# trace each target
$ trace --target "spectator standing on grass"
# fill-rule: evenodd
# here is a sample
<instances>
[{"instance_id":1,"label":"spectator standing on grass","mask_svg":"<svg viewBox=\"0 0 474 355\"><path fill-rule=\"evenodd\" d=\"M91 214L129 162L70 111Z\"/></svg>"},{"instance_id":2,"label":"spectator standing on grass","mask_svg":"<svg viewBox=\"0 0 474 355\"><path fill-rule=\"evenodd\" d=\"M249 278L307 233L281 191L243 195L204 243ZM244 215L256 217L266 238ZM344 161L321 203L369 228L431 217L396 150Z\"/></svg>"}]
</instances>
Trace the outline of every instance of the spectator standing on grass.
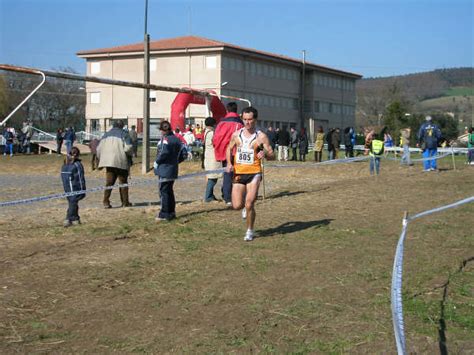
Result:
<instances>
[{"instance_id":1,"label":"spectator standing on grass","mask_svg":"<svg viewBox=\"0 0 474 355\"><path fill-rule=\"evenodd\" d=\"M23 146L26 150L27 155L28 154L31 154L31 141L33 134L33 127L31 122L27 121L28 122L23 122L22 132L24 133L24 137Z\"/></svg>"},{"instance_id":2,"label":"spectator standing on grass","mask_svg":"<svg viewBox=\"0 0 474 355\"><path fill-rule=\"evenodd\" d=\"M11 128L5 128L3 134L5 141L4 154L2 155L6 156L8 154L11 156L9 157L13 157L13 149L14 135Z\"/></svg>"},{"instance_id":3,"label":"spectator standing on grass","mask_svg":"<svg viewBox=\"0 0 474 355\"><path fill-rule=\"evenodd\" d=\"M192 154L192 149L194 144L195 146L195 137L192 130L191 131L191 127L187 126L190 128L188 130L184 132L183 137L186 142L186 147L188 155L188 159L191 160L192 160L193 155Z\"/></svg>"},{"instance_id":4,"label":"spectator standing on grass","mask_svg":"<svg viewBox=\"0 0 474 355\"><path fill-rule=\"evenodd\" d=\"M305 162L305 158L308 153L308 147L309 143L308 142L308 138L306 133L306 129L304 128L305 127L301 128L300 134L298 136L298 145L299 151L300 161Z\"/></svg>"},{"instance_id":5,"label":"spectator standing on grass","mask_svg":"<svg viewBox=\"0 0 474 355\"><path fill-rule=\"evenodd\" d=\"M284 126L279 130L277 134L278 152L278 160L281 161L288 161L288 153L290 142L290 135L285 126Z\"/></svg>"},{"instance_id":6,"label":"spectator standing on grass","mask_svg":"<svg viewBox=\"0 0 474 355\"><path fill-rule=\"evenodd\" d=\"M314 149L315 153L314 157L316 162L322 162L322 153L324 146L324 131L322 126L319 126L314 145Z\"/></svg>"},{"instance_id":7,"label":"spectator standing on grass","mask_svg":"<svg viewBox=\"0 0 474 355\"><path fill-rule=\"evenodd\" d=\"M370 140L370 145L369 152L370 158L369 163L370 171L370 175L374 175L374 173L379 176L380 170L380 159L384 152L384 142L383 140L385 128L381 133L377 135L372 130L372 136Z\"/></svg>"},{"instance_id":8,"label":"spectator standing on grass","mask_svg":"<svg viewBox=\"0 0 474 355\"><path fill-rule=\"evenodd\" d=\"M76 137L75 132L72 126L71 126L67 128L64 135L64 142L66 146L66 151L69 156L71 151L71 150L75 140L76 140Z\"/></svg>"},{"instance_id":9,"label":"spectator standing on grass","mask_svg":"<svg viewBox=\"0 0 474 355\"><path fill-rule=\"evenodd\" d=\"M132 125L129 134L132 146L132 156L136 158L137 158L138 144L138 136L135 125Z\"/></svg>"},{"instance_id":10,"label":"spectator standing on grass","mask_svg":"<svg viewBox=\"0 0 474 355\"><path fill-rule=\"evenodd\" d=\"M25 134L21 131L23 130L18 130L17 133L15 143L17 146L17 153L24 153L25 149L24 151L23 143L25 139Z\"/></svg>"},{"instance_id":11,"label":"spectator standing on grass","mask_svg":"<svg viewBox=\"0 0 474 355\"><path fill-rule=\"evenodd\" d=\"M185 148L178 138L175 136L168 121L162 121L160 124L160 129L162 136L158 149L158 153L154 165L154 169L155 175L159 176L159 186L161 210L155 219L157 221L169 221L176 218L175 208L176 204L173 187L175 180L178 176L178 164L185 160L187 155Z\"/></svg>"},{"instance_id":12,"label":"spectator standing on grass","mask_svg":"<svg viewBox=\"0 0 474 355\"><path fill-rule=\"evenodd\" d=\"M193 131L194 136L196 141L202 142L203 140L203 130L200 125L201 124L197 124L194 130Z\"/></svg>"},{"instance_id":13,"label":"spectator standing on grass","mask_svg":"<svg viewBox=\"0 0 474 355\"><path fill-rule=\"evenodd\" d=\"M400 145L402 146L403 150L403 154L401 158L400 165L406 164L408 166L412 165L411 161L411 157L410 148L409 146L410 142L411 128L405 128L400 130Z\"/></svg>"},{"instance_id":14,"label":"spectator standing on grass","mask_svg":"<svg viewBox=\"0 0 474 355\"><path fill-rule=\"evenodd\" d=\"M298 160L297 156L298 140L298 134L295 128L291 127L290 130L290 144L292 151L292 156L291 161L296 161Z\"/></svg>"},{"instance_id":15,"label":"spectator standing on grass","mask_svg":"<svg viewBox=\"0 0 474 355\"><path fill-rule=\"evenodd\" d=\"M237 131L243 127L243 122L237 112L238 107L235 102L230 102L226 105L227 115L220 121L215 130L213 138L213 143L215 151L215 157L217 161L221 162L222 167L226 167L228 163L226 159L226 150L233 133ZM224 200L227 205L231 205L232 193L232 183L233 171L227 171L223 173L222 195Z\"/></svg>"},{"instance_id":16,"label":"spectator standing on grass","mask_svg":"<svg viewBox=\"0 0 474 355\"><path fill-rule=\"evenodd\" d=\"M58 127L56 136L57 154L60 155L61 155L62 143L63 145L64 138L64 134L62 129Z\"/></svg>"},{"instance_id":17,"label":"spectator standing on grass","mask_svg":"<svg viewBox=\"0 0 474 355\"><path fill-rule=\"evenodd\" d=\"M271 146L274 151L275 151L276 139L276 132L274 131L272 126L268 126L266 133L269 140Z\"/></svg>"},{"instance_id":18,"label":"spectator standing on grass","mask_svg":"<svg viewBox=\"0 0 474 355\"><path fill-rule=\"evenodd\" d=\"M344 130L344 138L345 152L345 156L346 158L350 158L354 157L354 152L355 136L355 132L353 128L354 127L346 127Z\"/></svg>"},{"instance_id":19,"label":"spectator standing on grass","mask_svg":"<svg viewBox=\"0 0 474 355\"><path fill-rule=\"evenodd\" d=\"M61 178L63 183L64 191L67 193L86 190L86 185L83 166L79 158L80 152L76 146L71 149L71 154L66 156L65 162L61 170ZM69 227L73 225L81 224L80 219L78 202L86 196L84 192L73 196L67 196L68 204L68 208L66 218L64 222L64 227Z\"/></svg>"},{"instance_id":20,"label":"spectator standing on grass","mask_svg":"<svg viewBox=\"0 0 474 355\"><path fill-rule=\"evenodd\" d=\"M474 130L471 126L468 132L468 138L467 143L468 141L468 146L467 163L471 165L473 164L474 158Z\"/></svg>"},{"instance_id":21,"label":"spectator standing on grass","mask_svg":"<svg viewBox=\"0 0 474 355\"><path fill-rule=\"evenodd\" d=\"M123 121L119 120L113 124L113 128L104 134L97 148L97 157L99 160L99 169L106 168L106 186L113 186L118 178L119 184L127 184L129 175L131 157L132 153L132 145L128 133L123 130L124 125ZM122 207L128 207L132 205L129 200L128 186L119 188ZM104 208L111 208L110 199L112 191L111 189L104 190L103 203Z\"/></svg>"},{"instance_id":22,"label":"spectator standing on grass","mask_svg":"<svg viewBox=\"0 0 474 355\"><path fill-rule=\"evenodd\" d=\"M214 147L212 143L216 123L215 119L211 117L207 117L205 120L204 143L203 160L203 167L206 171L215 170L221 168L221 164L215 159ZM218 201L214 194L214 188L218 180L222 175L221 173L212 173L206 175L207 182L206 189L204 197L204 201L207 202Z\"/></svg>"},{"instance_id":23,"label":"spectator standing on grass","mask_svg":"<svg viewBox=\"0 0 474 355\"><path fill-rule=\"evenodd\" d=\"M334 130L334 128L330 128L326 134L325 139L327 144L328 156L328 160L330 160L334 159L334 154L333 149L332 138Z\"/></svg>"},{"instance_id":24,"label":"spectator standing on grass","mask_svg":"<svg viewBox=\"0 0 474 355\"><path fill-rule=\"evenodd\" d=\"M384 133L384 138L383 136L384 142L384 150L385 152L385 148L390 148L394 147L394 142L392 137L390 133L388 131ZM386 151L386 156L389 152L390 151ZM396 150L395 153L396 155Z\"/></svg>"},{"instance_id":25,"label":"spectator standing on grass","mask_svg":"<svg viewBox=\"0 0 474 355\"><path fill-rule=\"evenodd\" d=\"M338 154L340 147L341 141L340 134L340 130L339 128L335 128L332 133L331 136L332 149L333 155L333 159L338 159Z\"/></svg>"},{"instance_id":26,"label":"spectator standing on grass","mask_svg":"<svg viewBox=\"0 0 474 355\"><path fill-rule=\"evenodd\" d=\"M420 128L417 136L418 140L417 147L420 147L423 153L422 154L423 158L428 159L423 161L424 167L424 172L433 171L437 171L437 162L436 158L434 158L437 154L437 149L439 142L441 138L441 132L437 125L432 122L432 116L426 116L425 121Z\"/></svg>"},{"instance_id":27,"label":"spectator standing on grass","mask_svg":"<svg viewBox=\"0 0 474 355\"><path fill-rule=\"evenodd\" d=\"M279 148L278 141L278 137L280 132L280 128L278 127L276 128L275 129L275 147L274 151L278 153L278 146Z\"/></svg>"}]
</instances>

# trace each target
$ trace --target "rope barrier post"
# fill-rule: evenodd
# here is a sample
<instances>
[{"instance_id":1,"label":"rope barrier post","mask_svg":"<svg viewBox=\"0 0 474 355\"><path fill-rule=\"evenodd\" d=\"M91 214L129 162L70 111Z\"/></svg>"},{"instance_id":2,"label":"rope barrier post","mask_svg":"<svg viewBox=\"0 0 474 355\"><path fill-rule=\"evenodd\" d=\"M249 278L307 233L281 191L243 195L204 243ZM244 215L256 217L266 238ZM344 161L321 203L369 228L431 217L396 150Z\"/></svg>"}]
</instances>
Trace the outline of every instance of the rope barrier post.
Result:
<instances>
[{"instance_id":1,"label":"rope barrier post","mask_svg":"<svg viewBox=\"0 0 474 355\"><path fill-rule=\"evenodd\" d=\"M264 166L264 159L263 157L261 161L262 177L262 186L263 200L265 200L266 196L265 183Z\"/></svg>"},{"instance_id":2,"label":"rope barrier post","mask_svg":"<svg viewBox=\"0 0 474 355\"><path fill-rule=\"evenodd\" d=\"M455 157L454 153L454 149L451 145L452 160L453 164L453 169L456 170Z\"/></svg>"}]
</instances>

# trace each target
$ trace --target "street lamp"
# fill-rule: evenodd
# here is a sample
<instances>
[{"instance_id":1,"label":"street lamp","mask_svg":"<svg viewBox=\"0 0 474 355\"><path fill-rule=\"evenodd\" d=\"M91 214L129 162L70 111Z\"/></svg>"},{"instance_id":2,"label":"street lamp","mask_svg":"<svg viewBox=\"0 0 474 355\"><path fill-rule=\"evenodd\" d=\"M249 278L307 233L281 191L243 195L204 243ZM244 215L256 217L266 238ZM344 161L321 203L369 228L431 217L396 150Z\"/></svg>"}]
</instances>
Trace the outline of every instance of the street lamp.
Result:
<instances>
[{"instance_id":1,"label":"street lamp","mask_svg":"<svg viewBox=\"0 0 474 355\"><path fill-rule=\"evenodd\" d=\"M150 129L150 117L149 88L144 89L143 114L143 124L142 147L142 174L146 174L149 170L150 156L150 137L149 133ZM145 6L144 29L144 83L149 86L150 82L149 47L149 36L147 32L147 22L148 4L148 0L145 0Z\"/></svg>"}]
</instances>

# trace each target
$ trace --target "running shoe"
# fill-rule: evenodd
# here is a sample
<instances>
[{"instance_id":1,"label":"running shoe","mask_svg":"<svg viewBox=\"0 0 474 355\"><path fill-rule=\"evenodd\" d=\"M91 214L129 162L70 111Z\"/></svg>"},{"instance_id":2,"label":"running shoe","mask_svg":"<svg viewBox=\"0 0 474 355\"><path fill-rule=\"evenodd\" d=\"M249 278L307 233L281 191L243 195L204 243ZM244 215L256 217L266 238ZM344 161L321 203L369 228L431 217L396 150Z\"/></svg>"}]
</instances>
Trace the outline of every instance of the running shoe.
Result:
<instances>
[{"instance_id":1,"label":"running shoe","mask_svg":"<svg viewBox=\"0 0 474 355\"><path fill-rule=\"evenodd\" d=\"M245 233L244 241L252 241L254 237L254 231L252 230L247 230L246 235Z\"/></svg>"}]
</instances>

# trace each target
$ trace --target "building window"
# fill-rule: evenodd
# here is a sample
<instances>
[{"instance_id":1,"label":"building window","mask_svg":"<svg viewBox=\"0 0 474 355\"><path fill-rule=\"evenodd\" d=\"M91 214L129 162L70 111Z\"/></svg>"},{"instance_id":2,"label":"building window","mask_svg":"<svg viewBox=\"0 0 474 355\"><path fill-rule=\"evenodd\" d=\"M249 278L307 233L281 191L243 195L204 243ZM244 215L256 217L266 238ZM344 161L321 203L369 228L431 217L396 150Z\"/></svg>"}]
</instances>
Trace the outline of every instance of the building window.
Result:
<instances>
[{"instance_id":1,"label":"building window","mask_svg":"<svg viewBox=\"0 0 474 355\"><path fill-rule=\"evenodd\" d=\"M206 56L205 59L205 68L208 69L216 69L217 67L217 57L215 56Z\"/></svg>"},{"instance_id":2,"label":"building window","mask_svg":"<svg viewBox=\"0 0 474 355\"><path fill-rule=\"evenodd\" d=\"M100 64L102 63L98 62L92 62L91 65L91 74L96 74L100 73L101 66Z\"/></svg>"},{"instance_id":3,"label":"building window","mask_svg":"<svg viewBox=\"0 0 474 355\"><path fill-rule=\"evenodd\" d=\"M241 59L228 57L222 57L222 68L229 70L238 71L242 71L243 67L243 64Z\"/></svg>"},{"instance_id":4,"label":"building window","mask_svg":"<svg viewBox=\"0 0 474 355\"><path fill-rule=\"evenodd\" d=\"M93 132L100 131L101 129L100 120L98 119L91 119L90 122L90 128L91 132Z\"/></svg>"},{"instance_id":5,"label":"building window","mask_svg":"<svg viewBox=\"0 0 474 355\"><path fill-rule=\"evenodd\" d=\"M151 59L150 62L150 71L156 71L157 67L157 60L155 59Z\"/></svg>"},{"instance_id":6,"label":"building window","mask_svg":"<svg viewBox=\"0 0 474 355\"><path fill-rule=\"evenodd\" d=\"M152 102L156 102L157 94L158 93L154 90L150 90L149 93L149 101Z\"/></svg>"},{"instance_id":7,"label":"building window","mask_svg":"<svg viewBox=\"0 0 474 355\"><path fill-rule=\"evenodd\" d=\"M320 102L318 101L314 101L314 112L319 113L320 111Z\"/></svg>"},{"instance_id":8,"label":"building window","mask_svg":"<svg viewBox=\"0 0 474 355\"><path fill-rule=\"evenodd\" d=\"M91 92L90 95L90 103L93 104L100 104L101 100L101 93L99 92Z\"/></svg>"},{"instance_id":9,"label":"building window","mask_svg":"<svg viewBox=\"0 0 474 355\"><path fill-rule=\"evenodd\" d=\"M304 112L312 112L311 103L311 101L309 100L304 100L304 104L303 109L304 107Z\"/></svg>"},{"instance_id":10,"label":"building window","mask_svg":"<svg viewBox=\"0 0 474 355\"><path fill-rule=\"evenodd\" d=\"M292 107L290 108L297 110L299 109L299 99L295 99L297 98L293 99L292 100Z\"/></svg>"}]
</instances>

